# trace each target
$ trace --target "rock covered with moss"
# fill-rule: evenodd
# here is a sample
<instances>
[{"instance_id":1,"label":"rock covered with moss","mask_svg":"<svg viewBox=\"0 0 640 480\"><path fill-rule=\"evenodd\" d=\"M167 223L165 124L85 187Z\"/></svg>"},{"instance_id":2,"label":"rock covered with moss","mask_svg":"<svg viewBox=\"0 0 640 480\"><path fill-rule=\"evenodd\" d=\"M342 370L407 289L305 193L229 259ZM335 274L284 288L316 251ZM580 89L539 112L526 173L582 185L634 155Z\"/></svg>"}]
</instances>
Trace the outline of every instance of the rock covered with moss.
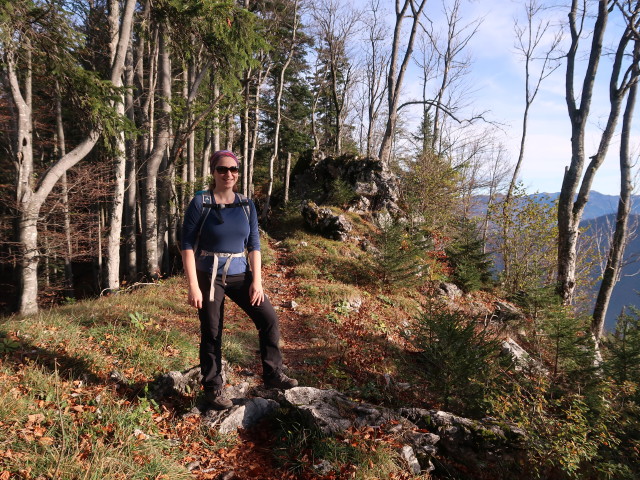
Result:
<instances>
[{"instance_id":1,"label":"rock covered with moss","mask_svg":"<svg viewBox=\"0 0 640 480\"><path fill-rule=\"evenodd\" d=\"M344 206L351 211L359 213L376 212L382 210L393 212L399 212L399 187L397 177L377 160L370 158L365 158L354 155L345 154L337 157L328 156L318 161L299 162L294 173L296 189L302 198L311 199L321 204L332 204Z\"/></svg>"}]
</instances>

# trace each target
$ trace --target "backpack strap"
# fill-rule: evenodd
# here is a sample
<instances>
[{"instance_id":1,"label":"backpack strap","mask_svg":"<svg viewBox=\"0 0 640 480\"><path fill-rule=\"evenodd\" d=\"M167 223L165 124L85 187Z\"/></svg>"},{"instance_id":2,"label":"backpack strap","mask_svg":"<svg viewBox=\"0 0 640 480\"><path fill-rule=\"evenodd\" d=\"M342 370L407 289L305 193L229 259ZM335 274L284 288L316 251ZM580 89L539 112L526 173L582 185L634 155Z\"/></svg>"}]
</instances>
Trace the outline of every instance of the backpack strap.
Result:
<instances>
[{"instance_id":1,"label":"backpack strap","mask_svg":"<svg viewBox=\"0 0 640 480\"><path fill-rule=\"evenodd\" d=\"M245 195L237 193L238 194L236 194L239 199L245 213L248 222L250 222L250 210L249 199Z\"/></svg>"},{"instance_id":2,"label":"backpack strap","mask_svg":"<svg viewBox=\"0 0 640 480\"><path fill-rule=\"evenodd\" d=\"M210 190L206 190L195 193L198 195L202 195L203 199L201 214L199 222L198 232L195 241L193 250L196 254L198 247L202 229L205 222L211 210L212 202L212 195Z\"/></svg>"}]
</instances>

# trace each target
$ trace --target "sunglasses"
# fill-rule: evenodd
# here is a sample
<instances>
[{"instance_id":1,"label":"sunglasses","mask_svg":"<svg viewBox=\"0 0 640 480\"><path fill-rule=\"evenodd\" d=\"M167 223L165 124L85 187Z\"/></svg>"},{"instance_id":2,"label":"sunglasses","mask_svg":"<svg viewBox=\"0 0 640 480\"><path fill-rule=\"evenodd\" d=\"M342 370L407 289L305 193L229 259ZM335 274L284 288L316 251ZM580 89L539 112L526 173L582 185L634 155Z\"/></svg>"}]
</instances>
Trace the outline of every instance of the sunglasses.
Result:
<instances>
[{"instance_id":1,"label":"sunglasses","mask_svg":"<svg viewBox=\"0 0 640 480\"><path fill-rule=\"evenodd\" d=\"M215 166L215 171L220 174L225 174L228 172L234 173L238 173L239 169L237 166L225 167L227 166Z\"/></svg>"}]
</instances>

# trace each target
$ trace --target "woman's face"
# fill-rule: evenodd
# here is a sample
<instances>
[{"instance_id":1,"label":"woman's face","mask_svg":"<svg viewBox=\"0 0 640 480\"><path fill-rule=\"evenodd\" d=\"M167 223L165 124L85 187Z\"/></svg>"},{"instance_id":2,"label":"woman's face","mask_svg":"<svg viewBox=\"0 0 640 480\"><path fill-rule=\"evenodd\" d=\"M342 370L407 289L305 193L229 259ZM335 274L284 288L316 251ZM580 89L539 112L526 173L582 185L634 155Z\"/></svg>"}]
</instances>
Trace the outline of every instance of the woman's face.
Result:
<instances>
[{"instance_id":1,"label":"woman's face","mask_svg":"<svg viewBox=\"0 0 640 480\"><path fill-rule=\"evenodd\" d=\"M238 179L237 165L234 159L230 157L221 157L214 168L214 173L215 185L224 188L233 188ZM233 173L229 168L237 170ZM217 170L221 167L220 170L224 170L223 173Z\"/></svg>"}]
</instances>

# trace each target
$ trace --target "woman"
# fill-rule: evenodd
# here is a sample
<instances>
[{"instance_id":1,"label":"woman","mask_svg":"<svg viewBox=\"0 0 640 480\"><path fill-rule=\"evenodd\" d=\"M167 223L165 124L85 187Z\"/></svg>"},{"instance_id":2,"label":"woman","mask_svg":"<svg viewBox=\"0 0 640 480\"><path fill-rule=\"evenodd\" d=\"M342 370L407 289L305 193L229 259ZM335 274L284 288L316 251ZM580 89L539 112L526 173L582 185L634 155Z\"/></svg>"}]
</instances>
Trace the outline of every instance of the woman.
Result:
<instances>
[{"instance_id":1,"label":"woman","mask_svg":"<svg viewBox=\"0 0 640 480\"><path fill-rule=\"evenodd\" d=\"M184 268L188 283L188 303L198 309L201 328L200 361L205 397L210 406L217 409L228 409L233 403L225 397L221 377L221 351L225 295L242 308L250 317L258 329L263 372L263 380L266 387L286 389L294 387L299 383L282 372L282 356L278 345L280 340L278 318L262 287L260 243L256 209L254 203L235 192L239 169L236 155L229 151L216 151L209 160L213 179L210 191L198 193L191 202L185 214L182 239L182 255Z\"/></svg>"}]
</instances>

